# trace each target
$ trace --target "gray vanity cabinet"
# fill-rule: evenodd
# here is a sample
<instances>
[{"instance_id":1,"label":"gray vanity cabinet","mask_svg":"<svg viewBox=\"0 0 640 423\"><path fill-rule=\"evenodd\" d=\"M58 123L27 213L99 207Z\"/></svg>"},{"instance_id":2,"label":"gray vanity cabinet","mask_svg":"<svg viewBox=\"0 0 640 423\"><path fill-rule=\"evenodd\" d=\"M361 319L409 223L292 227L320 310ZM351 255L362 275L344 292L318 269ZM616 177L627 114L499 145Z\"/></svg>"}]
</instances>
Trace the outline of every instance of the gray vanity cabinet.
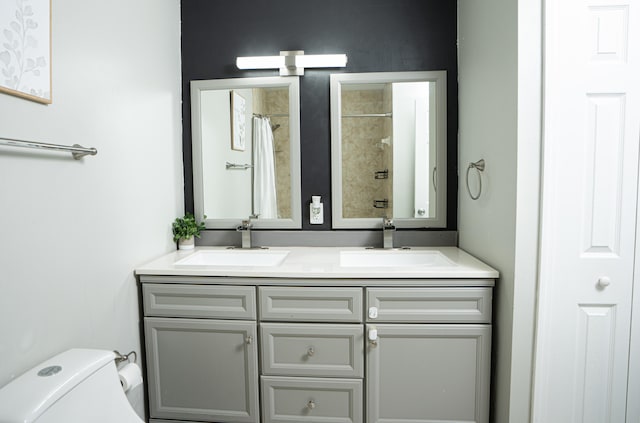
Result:
<instances>
[{"instance_id":1,"label":"gray vanity cabinet","mask_svg":"<svg viewBox=\"0 0 640 423\"><path fill-rule=\"evenodd\" d=\"M366 385L367 423L375 423L488 422L489 381L491 337L491 288L373 288L367 289L367 348Z\"/></svg>"},{"instance_id":2,"label":"gray vanity cabinet","mask_svg":"<svg viewBox=\"0 0 640 423\"><path fill-rule=\"evenodd\" d=\"M143 291L145 316L144 320L150 414L151 422L160 422L162 418L186 421L235 422L258 423L258 351L255 294L255 287L144 284Z\"/></svg>"},{"instance_id":3,"label":"gray vanity cabinet","mask_svg":"<svg viewBox=\"0 0 640 423\"><path fill-rule=\"evenodd\" d=\"M488 423L492 280L459 280L347 279L332 281L265 278L142 276L147 371L151 423L177 422L329 423Z\"/></svg>"}]
</instances>

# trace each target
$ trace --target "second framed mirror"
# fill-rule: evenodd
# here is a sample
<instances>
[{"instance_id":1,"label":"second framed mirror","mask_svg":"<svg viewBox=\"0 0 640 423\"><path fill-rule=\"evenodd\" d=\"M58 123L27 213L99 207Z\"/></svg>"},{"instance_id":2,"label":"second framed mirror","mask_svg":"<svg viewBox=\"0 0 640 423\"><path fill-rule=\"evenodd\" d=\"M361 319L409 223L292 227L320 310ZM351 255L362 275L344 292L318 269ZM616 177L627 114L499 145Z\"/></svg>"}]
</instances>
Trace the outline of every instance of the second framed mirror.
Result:
<instances>
[{"instance_id":1,"label":"second framed mirror","mask_svg":"<svg viewBox=\"0 0 640 423\"><path fill-rule=\"evenodd\" d=\"M392 218L398 228L446 227L446 124L446 71L427 71L423 72L399 72L340 74L331 74L332 215L334 228L379 228L383 217Z\"/></svg>"}]
</instances>

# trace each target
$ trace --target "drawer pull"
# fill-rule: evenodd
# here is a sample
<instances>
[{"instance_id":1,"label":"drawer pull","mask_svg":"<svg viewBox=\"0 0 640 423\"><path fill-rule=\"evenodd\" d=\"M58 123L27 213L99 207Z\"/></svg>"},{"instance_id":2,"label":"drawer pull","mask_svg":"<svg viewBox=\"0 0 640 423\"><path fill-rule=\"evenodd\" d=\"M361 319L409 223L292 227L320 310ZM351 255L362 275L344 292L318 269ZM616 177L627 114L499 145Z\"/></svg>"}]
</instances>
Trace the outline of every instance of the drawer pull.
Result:
<instances>
[{"instance_id":1,"label":"drawer pull","mask_svg":"<svg viewBox=\"0 0 640 423\"><path fill-rule=\"evenodd\" d=\"M316 405L314 400L309 400L307 404L307 408L311 410L315 408Z\"/></svg>"},{"instance_id":2,"label":"drawer pull","mask_svg":"<svg viewBox=\"0 0 640 423\"><path fill-rule=\"evenodd\" d=\"M314 347L310 347L307 352L307 355L310 357L314 356L315 352Z\"/></svg>"},{"instance_id":3,"label":"drawer pull","mask_svg":"<svg viewBox=\"0 0 640 423\"><path fill-rule=\"evenodd\" d=\"M246 339L246 344L251 345L253 342L253 338L252 336L248 336Z\"/></svg>"}]
</instances>

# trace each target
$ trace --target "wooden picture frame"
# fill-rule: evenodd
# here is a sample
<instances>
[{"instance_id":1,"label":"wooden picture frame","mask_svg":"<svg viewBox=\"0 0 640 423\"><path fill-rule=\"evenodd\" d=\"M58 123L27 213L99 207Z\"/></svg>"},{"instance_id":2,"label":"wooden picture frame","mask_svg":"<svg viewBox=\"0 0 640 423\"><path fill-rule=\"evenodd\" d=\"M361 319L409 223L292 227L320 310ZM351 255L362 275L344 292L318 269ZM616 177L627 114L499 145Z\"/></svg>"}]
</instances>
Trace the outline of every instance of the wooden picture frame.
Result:
<instances>
[{"instance_id":1,"label":"wooden picture frame","mask_svg":"<svg viewBox=\"0 0 640 423\"><path fill-rule=\"evenodd\" d=\"M23 98L45 104L52 104L51 51L51 0L0 0L0 91Z\"/></svg>"},{"instance_id":2,"label":"wooden picture frame","mask_svg":"<svg viewBox=\"0 0 640 423\"><path fill-rule=\"evenodd\" d=\"M231 90L230 92L231 100L231 146L232 150L241 151L245 151L246 147L246 100L235 91Z\"/></svg>"}]
</instances>

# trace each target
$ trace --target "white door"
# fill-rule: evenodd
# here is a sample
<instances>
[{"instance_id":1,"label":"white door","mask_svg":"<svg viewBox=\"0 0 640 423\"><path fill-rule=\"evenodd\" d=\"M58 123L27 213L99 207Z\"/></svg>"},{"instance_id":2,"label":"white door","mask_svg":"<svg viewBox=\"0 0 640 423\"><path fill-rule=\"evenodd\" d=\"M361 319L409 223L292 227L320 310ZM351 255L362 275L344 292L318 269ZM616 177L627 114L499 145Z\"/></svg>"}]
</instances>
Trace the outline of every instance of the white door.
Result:
<instances>
[{"instance_id":1,"label":"white door","mask_svg":"<svg viewBox=\"0 0 640 423\"><path fill-rule=\"evenodd\" d=\"M640 0L547 0L545 5L544 140L540 281L534 391L533 421L543 423L598 422L638 422L639 416L626 416L632 296L634 275L640 112Z\"/></svg>"}]
</instances>

